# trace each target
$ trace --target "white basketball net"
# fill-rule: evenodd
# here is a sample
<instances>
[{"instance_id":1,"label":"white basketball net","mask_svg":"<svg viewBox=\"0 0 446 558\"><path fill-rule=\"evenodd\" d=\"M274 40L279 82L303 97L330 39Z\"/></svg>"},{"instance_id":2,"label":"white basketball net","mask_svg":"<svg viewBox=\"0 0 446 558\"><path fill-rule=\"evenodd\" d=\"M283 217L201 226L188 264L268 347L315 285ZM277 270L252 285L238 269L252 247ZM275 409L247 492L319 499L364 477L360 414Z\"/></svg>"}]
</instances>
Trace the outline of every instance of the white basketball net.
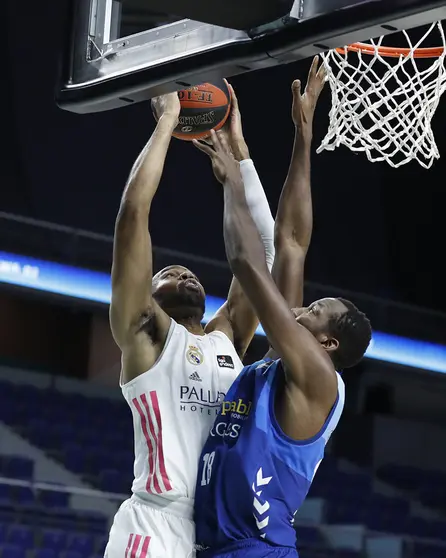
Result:
<instances>
[{"instance_id":1,"label":"white basketball net","mask_svg":"<svg viewBox=\"0 0 446 558\"><path fill-rule=\"evenodd\" d=\"M369 41L374 54L332 50L322 55L327 72L332 95L332 105L328 132L317 151L333 150L343 144L355 152L365 152L370 162L386 161L394 168L416 159L424 168L430 168L439 155L430 123L446 86L446 72L444 62L446 54L446 41L441 23L434 23L419 41L413 45L408 34L403 32L410 49L409 55L396 58L386 58L379 53L383 38ZM422 47L429 35L438 28L444 51L438 58L421 59L414 57L414 51Z\"/></svg>"}]
</instances>

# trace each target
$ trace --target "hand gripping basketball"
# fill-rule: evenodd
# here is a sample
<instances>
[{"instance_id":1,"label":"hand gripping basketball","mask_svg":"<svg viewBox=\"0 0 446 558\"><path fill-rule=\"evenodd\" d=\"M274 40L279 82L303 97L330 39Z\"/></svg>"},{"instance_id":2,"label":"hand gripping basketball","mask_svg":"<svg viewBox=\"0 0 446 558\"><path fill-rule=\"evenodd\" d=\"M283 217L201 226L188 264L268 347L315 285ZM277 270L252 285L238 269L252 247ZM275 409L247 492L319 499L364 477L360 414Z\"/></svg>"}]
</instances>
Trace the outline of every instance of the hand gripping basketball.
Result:
<instances>
[{"instance_id":1,"label":"hand gripping basketball","mask_svg":"<svg viewBox=\"0 0 446 558\"><path fill-rule=\"evenodd\" d=\"M179 115L181 107L177 92L173 92L168 94L159 96L152 99L151 104L152 110L156 120L159 120L163 115L174 118L177 122Z\"/></svg>"},{"instance_id":2,"label":"hand gripping basketball","mask_svg":"<svg viewBox=\"0 0 446 558\"><path fill-rule=\"evenodd\" d=\"M222 184L232 177L236 179L240 177L240 165L235 159L232 153L229 145L227 136L225 131L216 132L212 129L211 134L211 145L201 142L197 140L193 140L193 144L201 151L205 153L210 157L214 174L218 181Z\"/></svg>"}]
</instances>

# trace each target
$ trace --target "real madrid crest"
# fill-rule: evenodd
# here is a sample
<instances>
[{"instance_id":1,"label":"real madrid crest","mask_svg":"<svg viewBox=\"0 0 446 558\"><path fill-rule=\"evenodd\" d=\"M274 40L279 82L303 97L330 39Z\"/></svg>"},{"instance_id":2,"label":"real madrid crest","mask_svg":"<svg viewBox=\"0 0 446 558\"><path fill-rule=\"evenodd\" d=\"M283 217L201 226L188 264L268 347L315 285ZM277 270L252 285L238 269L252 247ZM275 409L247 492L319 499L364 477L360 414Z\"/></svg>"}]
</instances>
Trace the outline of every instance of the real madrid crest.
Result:
<instances>
[{"instance_id":1,"label":"real madrid crest","mask_svg":"<svg viewBox=\"0 0 446 558\"><path fill-rule=\"evenodd\" d=\"M186 354L186 358L190 364L197 366L200 365L204 360L204 356L202 352L198 347L191 345L187 348Z\"/></svg>"}]
</instances>

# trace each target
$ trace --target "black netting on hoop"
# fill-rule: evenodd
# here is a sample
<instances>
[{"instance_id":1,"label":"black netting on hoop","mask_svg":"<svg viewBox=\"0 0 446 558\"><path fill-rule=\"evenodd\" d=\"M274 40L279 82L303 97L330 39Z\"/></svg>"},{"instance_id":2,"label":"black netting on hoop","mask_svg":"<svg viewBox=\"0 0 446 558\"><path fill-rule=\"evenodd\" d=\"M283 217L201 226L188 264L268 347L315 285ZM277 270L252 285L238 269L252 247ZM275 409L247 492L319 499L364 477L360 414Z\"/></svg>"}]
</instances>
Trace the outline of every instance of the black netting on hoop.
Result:
<instances>
[{"instance_id":1,"label":"black netting on hoop","mask_svg":"<svg viewBox=\"0 0 446 558\"><path fill-rule=\"evenodd\" d=\"M372 54L333 50L322 55L327 72L332 95L332 106L329 116L329 126L327 134L318 149L318 153L344 145L356 152L365 152L370 162L386 161L394 168L416 159L424 168L430 168L439 155L430 123L446 86L445 56L446 46L444 31L441 22L431 25L416 43L406 31L402 32L408 44L400 46L411 49L408 55L391 58L380 55L383 37L368 42L372 49ZM414 51L425 46L437 28L444 48L439 57L422 59L414 57Z\"/></svg>"}]
</instances>

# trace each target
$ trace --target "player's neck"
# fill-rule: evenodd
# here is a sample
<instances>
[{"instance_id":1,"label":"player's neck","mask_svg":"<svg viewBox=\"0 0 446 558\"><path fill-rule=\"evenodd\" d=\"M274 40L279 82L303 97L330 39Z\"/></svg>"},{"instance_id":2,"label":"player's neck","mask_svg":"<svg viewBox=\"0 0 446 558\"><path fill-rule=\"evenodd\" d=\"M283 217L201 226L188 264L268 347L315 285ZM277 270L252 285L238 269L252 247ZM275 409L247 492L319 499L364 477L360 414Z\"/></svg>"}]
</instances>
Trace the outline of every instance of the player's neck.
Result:
<instances>
[{"instance_id":1,"label":"player's neck","mask_svg":"<svg viewBox=\"0 0 446 558\"><path fill-rule=\"evenodd\" d=\"M177 319L176 321L183 326L191 333L195 335L205 335L205 333L200 321L196 321L198 319L189 317L190 318Z\"/></svg>"}]
</instances>

